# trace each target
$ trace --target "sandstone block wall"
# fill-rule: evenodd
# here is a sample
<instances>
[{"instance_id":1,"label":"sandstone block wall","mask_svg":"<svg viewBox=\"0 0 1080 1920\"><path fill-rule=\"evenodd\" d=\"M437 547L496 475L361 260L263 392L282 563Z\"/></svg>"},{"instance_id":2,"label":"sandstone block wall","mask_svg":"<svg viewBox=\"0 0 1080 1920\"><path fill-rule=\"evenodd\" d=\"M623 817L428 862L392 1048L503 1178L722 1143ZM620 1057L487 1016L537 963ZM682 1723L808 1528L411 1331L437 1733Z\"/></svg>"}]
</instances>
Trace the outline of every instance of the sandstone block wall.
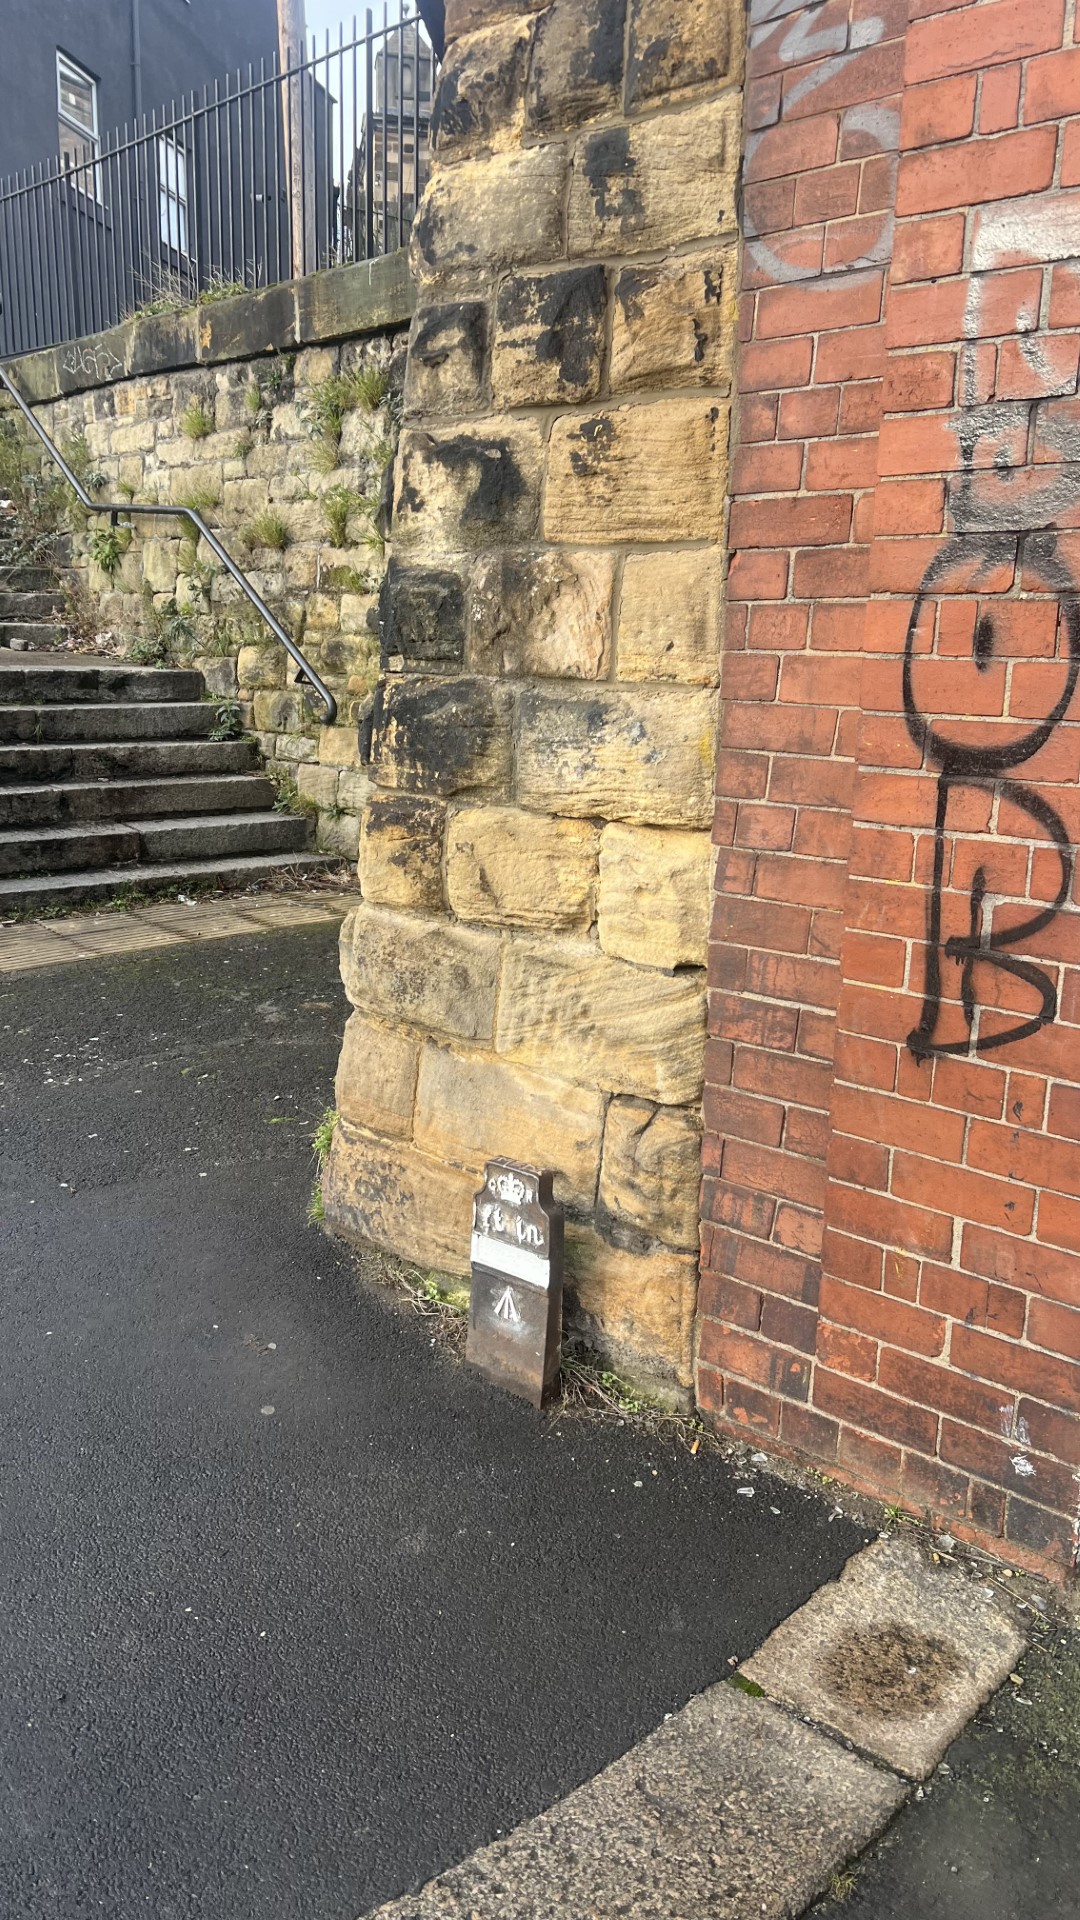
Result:
<instances>
[{"instance_id":1,"label":"sandstone block wall","mask_svg":"<svg viewBox=\"0 0 1080 1920\"><path fill-rule=\"evenodd\" d=\"M314 816L317 845L352 861L358 855L360 815L371 785L360 763L356 722L369 706L379 672L374 617L386 563L375 520L382 476L393 453L399 421L410 296L402 261L387 259L336 270L197 309L135 318L108 333L28 357L14 366L15 376L57 444L76 455L102 498L195 505L302 647L339 700L338 725L321 725L322 703L298 684L292 662L229 578L179 519L138 520L116 572L96 564L94 534L108 524L93 517L74 540L74 565L86 591L81 623L121 646L163 634L174 658L199 667L212 694L238 703L241 721L255 731L269 768ZM340 433L327 431L327 403L340 403ZM347 510L343 527L332 519L333 507Z\"/></svg>"},{"instance_id":2,"label":"sandstone block wall","mask_svg":"<svg viewBox=\"0 0 1080 1920\"><path fill-rule=\"evenodd\" d=\"M1062 0L828 0L796 8L753 0L748 66L739 406L716 830L720 853L713 934L698 1395L716 1422L809 1458L1019 1560L1073 1568L1080 1529L1080 1110L1075 1089L1080 1022L1080 941L1076 889L1079 655L1080 60L1074 6Z\"/></svg>"},{"instance_id":3,"label":"sandstone block wall","mask_svg":"<svg viewBox=\"0 0 1080 1920\"><path fill-rule=\"evenodd\" d=\"M740 156L742 11L736 0L686 5L669 0L450 0L433 175L413 236L417 307L410 346L388 569L381 599L382 669L369 753L375 789L362 818L359 871L363 901L342 932L343 974L353 1007L338 1077L339 1122L325 1188L329 1223L437 1269L466 1270L471 1200L484 1159L503 1152L552 1168L566 1208L571 1306L595 1343L633 1373L685 1394L692 1377L707 934L735 283L735 188Z\"/></svg>"}]
</instances>

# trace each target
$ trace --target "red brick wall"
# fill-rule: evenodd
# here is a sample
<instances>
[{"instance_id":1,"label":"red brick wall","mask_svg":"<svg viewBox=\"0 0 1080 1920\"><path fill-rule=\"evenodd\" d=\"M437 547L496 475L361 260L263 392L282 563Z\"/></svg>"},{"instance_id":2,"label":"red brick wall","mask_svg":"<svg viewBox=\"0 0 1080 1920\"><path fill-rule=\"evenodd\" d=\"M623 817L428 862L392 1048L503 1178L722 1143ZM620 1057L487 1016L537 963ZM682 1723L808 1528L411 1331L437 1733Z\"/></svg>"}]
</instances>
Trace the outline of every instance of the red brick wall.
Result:
<instances>
[{"instance_id":1,"label":"red brick wall","mask_svg":"<svg viewBox=\"0 0 1080 1920\"><path fill-rule=\"evenodd\" d=\"M1073 851L1080 839L1080 399L1080 55L1072 0L751 0L739 398L718 805L698 1357L698 1398L709 1414L1030 1561L1075 1564L1080 1490L1080 933Z\"/></svg>"}]
</instances>

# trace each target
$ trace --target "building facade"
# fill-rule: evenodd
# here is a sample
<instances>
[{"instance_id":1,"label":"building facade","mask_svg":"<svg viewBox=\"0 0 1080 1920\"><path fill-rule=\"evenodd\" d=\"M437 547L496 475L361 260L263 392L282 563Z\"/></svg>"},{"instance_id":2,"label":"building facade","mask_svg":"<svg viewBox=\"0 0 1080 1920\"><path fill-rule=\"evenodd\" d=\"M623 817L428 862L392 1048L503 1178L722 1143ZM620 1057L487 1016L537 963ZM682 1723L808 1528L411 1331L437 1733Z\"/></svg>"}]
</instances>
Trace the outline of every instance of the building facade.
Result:
<instances>
[{"instance_id":1,"label":"building facade","mask_svg":"<svg viewBox=\"0 0 1080 1920\"><path fill-rule=\"evenodd\" d=\"M412 24L374 56L371 110L363 115L360 144L347 189L344 222L345 231L360 227L370 206L372 252L386 253L407 245L418 203L430 174L430 135L436 63L430 42Z\"/></svg>"},{"instance_id":2,"label":"building facade","mask_svg":"<svg viewBox=\"0 0 1080 1920\"><path fill-rule=\"evenodd\" d=\"M76 166L91 157L103 135L239 69L270 61L277 48L276 0L233 0L225 7L208 0L10 0L4 11L4 110L0 120L0 179L62 153Z\"/></svg>"},{"instance_id":3,"label":"building facade","mask_svg":"<svg viewBox=\"0 0 1080 1920\"><path fill-rule=\"evenodd\" d=\"M137 313L159 311L398 250L405 244L427 174L435 57L415 18L389 22L336 44L311 42L295 70L280 74L273 38L274 6L251 6L248 34L234 17L225 44L197 39L188 16L203 0L142 0L123 31L113 17L111 56L93 68L70 49L81 41L36 43L26 57L34 66L33 109L23 112L23 145L15 123L6 127L9 154L32 149L28 121L42 121L41 73L49 72L55 100L41 137L47 156L0 179L0 354L17 353L99 331ZM134 97L150 100L149 110L130 118Z\"/></svg>"}]
</instances>

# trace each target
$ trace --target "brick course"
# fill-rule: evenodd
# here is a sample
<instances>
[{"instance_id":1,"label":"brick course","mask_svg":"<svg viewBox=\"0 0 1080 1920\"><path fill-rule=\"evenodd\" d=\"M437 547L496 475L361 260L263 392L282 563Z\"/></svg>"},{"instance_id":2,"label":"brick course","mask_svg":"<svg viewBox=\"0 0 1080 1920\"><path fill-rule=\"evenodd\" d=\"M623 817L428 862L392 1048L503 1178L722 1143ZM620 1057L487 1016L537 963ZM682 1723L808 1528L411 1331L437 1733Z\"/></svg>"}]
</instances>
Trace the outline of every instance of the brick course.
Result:
<instances>
[{"instance_id":1,"label":"brick course","mask_svg":"<svg viewBox=\"0 0 1080 1920\"><path fill-rule=\"evenodd\" d=\"M1029 1564L1071 1569L1077 1560L1080 1435L1080 941L1073 902L1080 752L1071 652L1080 660L1080 403L1080 206L1080 117L1073 9L1061 0L828 0L797 11L751 6L741 322L713 921L697 1389L709 1418L811 1460Z\"/></svg>"}]
</instances>

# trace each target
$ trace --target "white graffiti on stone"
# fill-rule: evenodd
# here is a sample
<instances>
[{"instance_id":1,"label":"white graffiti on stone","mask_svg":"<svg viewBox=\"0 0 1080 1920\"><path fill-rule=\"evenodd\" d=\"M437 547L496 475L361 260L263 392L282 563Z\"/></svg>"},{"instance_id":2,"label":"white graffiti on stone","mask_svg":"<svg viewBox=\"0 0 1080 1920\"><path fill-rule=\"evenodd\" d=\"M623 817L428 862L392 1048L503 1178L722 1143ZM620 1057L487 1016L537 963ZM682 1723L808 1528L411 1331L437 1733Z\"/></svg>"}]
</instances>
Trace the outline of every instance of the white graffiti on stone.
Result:
<instances>
[{"instance_id":1,"label":"white graffiti on stone","mask_svg":"<svg viewBox=\"0 0 1080 1920\"><path fill-rule=\"evenodd\" d=\"M87 377L97 380L110 380L123 371L123 361L110 350L103 346L90 347L83 345L76 345L63 356L63 367L68 374L75 377Z\"/></svg>"}]
</instances>

